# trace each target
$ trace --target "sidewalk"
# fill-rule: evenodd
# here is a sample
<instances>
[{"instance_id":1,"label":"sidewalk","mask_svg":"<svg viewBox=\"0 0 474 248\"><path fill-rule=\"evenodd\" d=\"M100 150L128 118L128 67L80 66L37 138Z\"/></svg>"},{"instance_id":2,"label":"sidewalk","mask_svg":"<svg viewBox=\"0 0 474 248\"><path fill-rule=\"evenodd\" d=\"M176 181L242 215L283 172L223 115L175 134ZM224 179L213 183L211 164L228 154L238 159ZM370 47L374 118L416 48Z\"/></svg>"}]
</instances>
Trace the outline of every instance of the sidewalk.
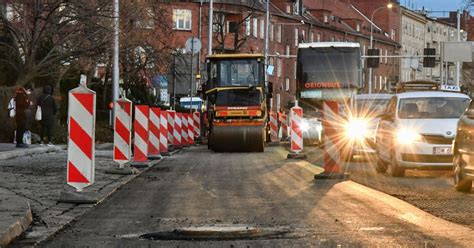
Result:
<instances>
[{"instance_id":1,"label":"sidewalk","mask_svg":"<svg viewBox=\"0 0 474 248\"><path fill-rule=\"evenodd\" d=\"M0 161L3 160L19 157L37 154L41 154L43 153L59 151L64 149L66 145L46 146L41 146L37 144L30 145L28 148L17 148L16 149L15 144L9 143L0 143Z\"/></svg>"},{"instance_id":2,"label":"sidewalk","mask_svg":"<svg viewBox=\"0 0 474 248\"><path fill-rule=\"evenodd\" d=\"M0 144L1 149L0 156L0 248L9 244L13 247L32 247L46 239L64 227L72 221L93 208L95 204L85 204L81 205L66 203L58 203L61 190L69 188L66 184L66 170L67 152L64 145L53 147L42 147L34 146L24 149L17 149L11 144ZM98 194L99 204L123 185L161 161L162 160L152 161L150 167L138 170L136 175L116 175L106 174L105 170L119 166L111 159L111 144L102 144L97 146L96 157L95 183L84 190ZM22 241L11 241L23 233ZM105 155L110 153L110 156L99 156L101 153ZM35 154L36 155L24 157L23 156Z\"/></svg>"}]
</instances>

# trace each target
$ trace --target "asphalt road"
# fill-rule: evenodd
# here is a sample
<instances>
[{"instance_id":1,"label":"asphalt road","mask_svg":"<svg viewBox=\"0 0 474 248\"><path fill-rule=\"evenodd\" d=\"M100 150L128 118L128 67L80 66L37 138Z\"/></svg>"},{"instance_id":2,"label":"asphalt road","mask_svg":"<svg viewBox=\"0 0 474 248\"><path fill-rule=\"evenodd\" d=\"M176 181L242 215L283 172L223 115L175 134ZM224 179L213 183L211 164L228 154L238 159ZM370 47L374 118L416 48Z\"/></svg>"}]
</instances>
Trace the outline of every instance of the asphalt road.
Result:
<instances>
[{"instance_id":1,"label":"asphalt road","mask_svg":"<svg viewBox=\"0 0 474 248\"><path fill-rule=\"evenodd\" d=\"M350 163L343 166L343 170L347 172L351 175L351 180L401 199L429 213L455 223L462 224L474 230L474 191L467 193L456 192L453 185L453 172L448 170L436 171L430 171L408 170L405 177L401 178L396 178L392 177L387 174L380 174L375 171L376 157L357 157ZM310 161L316 164L322 164L321 159L320 150L314 149L310 157Z\"/></svg>"},{"instance_id":2,"label":"asphalt road","mask_svg":"<svg viewBox=\"0 0 474 248\"><path fill-rule=\"evenodd\" d=\"M406 204L383 196L385 203L377 193L359 187L353 183L329 180L323 181L314 181L312 176L319 171L306 162L286 160L287 151L280 147L269 147L264 154L214 153L203 147L189 149L164 161L140 176L117 192L103 203L45 243L42 247L315 247L407 246L416 247L465 247L473 239L463 240L459 229L472 236L472 230L452 228L450 223L437 220L428 224L429 215L421 218L418 212L404 212L396 206ZM182 229L201 227L197 230ZM216 234L216 230L225 232Z\"/></svg>"}]
</instances>

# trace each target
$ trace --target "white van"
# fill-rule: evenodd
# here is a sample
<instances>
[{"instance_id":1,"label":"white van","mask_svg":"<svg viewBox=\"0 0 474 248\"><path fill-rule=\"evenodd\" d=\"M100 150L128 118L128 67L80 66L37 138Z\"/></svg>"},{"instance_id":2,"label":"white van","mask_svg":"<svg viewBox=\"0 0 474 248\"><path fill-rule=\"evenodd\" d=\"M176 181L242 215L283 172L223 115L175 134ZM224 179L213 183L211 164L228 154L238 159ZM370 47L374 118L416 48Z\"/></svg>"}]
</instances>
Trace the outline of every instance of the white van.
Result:
<instances>
[{"instance_id":1,"label":"white van","mask_svg":"<svg viewBox=\"0 0 474 248\"><path fill-rule=\"evenodd\" d=\"M403 177L406 169L451 169L453 158L452 143L456 133L457 122L469 104L471 99L462 93L435 91L403 92L392 97L385 112L381 117L376 134L376 149L378 157L378 162L376 168L378 172L383 173L388 169L391 175L397 177Z\"/></svg>"}]
</instances>

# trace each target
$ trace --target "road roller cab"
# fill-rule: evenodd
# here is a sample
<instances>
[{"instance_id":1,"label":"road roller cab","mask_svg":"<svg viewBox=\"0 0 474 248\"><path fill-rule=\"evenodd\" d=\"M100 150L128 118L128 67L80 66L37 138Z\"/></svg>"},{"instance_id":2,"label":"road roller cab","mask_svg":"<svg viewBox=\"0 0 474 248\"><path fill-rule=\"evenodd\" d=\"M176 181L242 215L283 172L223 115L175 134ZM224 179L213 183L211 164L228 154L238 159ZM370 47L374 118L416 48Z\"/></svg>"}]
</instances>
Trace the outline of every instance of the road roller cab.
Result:
<instances>
[{"instance_id":1,"label":"road roller cab","mask_svg":"<svg viewBox=\"0 0 474 248\"><path fill-rule=\"evenodd\" d=\"M207 111L209 120L208 124L209 140L208 139L209 148L215 151L250 151L263 152L265 141L265 133L267 116L266 97L264 79L264 57L260 54L218 54L208 56L207 60L208 80L204 88L205 92L204 97L206 101Z\"/></svg>"}]
</instances>

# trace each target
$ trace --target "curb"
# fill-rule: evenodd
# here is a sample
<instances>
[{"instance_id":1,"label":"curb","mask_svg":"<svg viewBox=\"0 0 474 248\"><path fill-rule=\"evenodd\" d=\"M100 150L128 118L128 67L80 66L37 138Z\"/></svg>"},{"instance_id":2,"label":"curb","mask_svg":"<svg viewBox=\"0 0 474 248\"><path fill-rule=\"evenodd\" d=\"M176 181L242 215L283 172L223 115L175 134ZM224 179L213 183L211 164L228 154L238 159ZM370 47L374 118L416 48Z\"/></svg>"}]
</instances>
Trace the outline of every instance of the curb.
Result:
<instances>
[{"instance_id":1,"label":"curb","mask_svg":"<svg viewBox=\"0 0 474 248\"><path fill-rule=\"evenodd\" d=\"M1 152L0 153L0 160L5 160L23 156L33 155L37 154L41 154L50 152L54 152L64 150L64 146L54 146L52 147L39 147L28 149L20 149Z\"/></svg>"},{"instance_id":2,"label":"curb","mask_svg":"<svg viewBox=\"0 0 474 248\"><path fill-rule=\"evenodd\" d=\"M0 236L0 247L5 247L11 242L18 237L25 231L29 228L29 226L33 220L33 218L30 205L26 200L25 202L27 206L27 210L13 223L4 231L1 231Z\"/></svg>"}]
</instances>

